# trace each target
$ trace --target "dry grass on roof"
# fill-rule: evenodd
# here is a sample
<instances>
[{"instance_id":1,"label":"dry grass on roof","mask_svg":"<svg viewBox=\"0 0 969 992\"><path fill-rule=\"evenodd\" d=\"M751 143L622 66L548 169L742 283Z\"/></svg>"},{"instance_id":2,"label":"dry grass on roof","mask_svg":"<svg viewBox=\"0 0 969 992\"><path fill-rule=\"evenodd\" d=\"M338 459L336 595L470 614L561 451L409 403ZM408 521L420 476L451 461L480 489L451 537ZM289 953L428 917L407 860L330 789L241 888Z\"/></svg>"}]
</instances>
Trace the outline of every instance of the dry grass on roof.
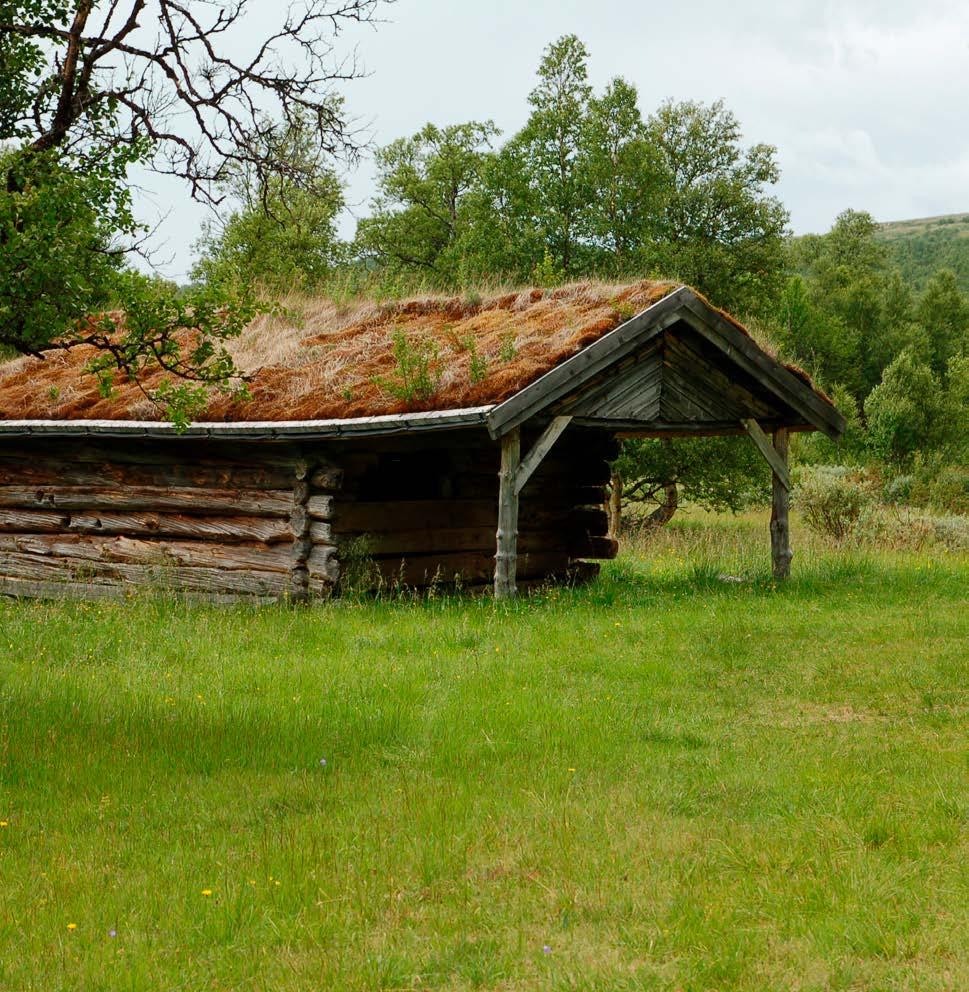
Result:
<instances>
[{"instance_id":1,"label":"dry grass on roof","mask_svg":"<svg viewBox=\"0 0 969 992\"><path fill-rule=\"evenodd\" d=\"M231 347L236 362L252 377L250 402L240 403L216 396L199 419L243 421L338 418L485 405L501 402L633 315L670 294L677 283L642 281L624 285L584 282L551 289L527 289L473 301L464 298L430 297L387 304L360 301L342 306L327 300L301 298L285 301L293 316L265 316L254 321ZM44 359L19 359L0 367L0 416L4 419L160 419L161 412L134 383L120 381L110 399L101 397L94 377L82 372L92 350L82 347ZM402 334L415 350L428 349L433 394L406 401L399 395L399 367L394 355L394 333ZM156 374L142 383L149 393L160 377Z\"/></svg>"}]
</instances>

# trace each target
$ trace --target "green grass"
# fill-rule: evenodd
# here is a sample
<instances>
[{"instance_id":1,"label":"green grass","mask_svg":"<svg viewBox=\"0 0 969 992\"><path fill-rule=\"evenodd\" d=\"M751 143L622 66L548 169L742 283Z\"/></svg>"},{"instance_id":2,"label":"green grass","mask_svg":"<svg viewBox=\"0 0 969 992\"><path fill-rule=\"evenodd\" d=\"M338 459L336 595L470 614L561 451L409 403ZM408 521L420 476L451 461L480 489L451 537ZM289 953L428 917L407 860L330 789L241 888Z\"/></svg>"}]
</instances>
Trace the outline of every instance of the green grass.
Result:
<instances>
[{"instance_id":1,"label":"green grass","mask_svg":"<svg viewBox=\"0 0 969 992\"><path fill-rule=\"evenodd\" d=\"M592 588L556 591L502 609L485 600L337 604L307 609L219 610L151 600L115 605L0 604L0 990L570 989L575 990L955 990L969 987L969 770L967 747L969 556L863 555L808 545L795 560L796 579L779 589L765 576L765 522L746 518L728 525L688 519L642 553L621 558Z\"/></svg>"}]
</instances>

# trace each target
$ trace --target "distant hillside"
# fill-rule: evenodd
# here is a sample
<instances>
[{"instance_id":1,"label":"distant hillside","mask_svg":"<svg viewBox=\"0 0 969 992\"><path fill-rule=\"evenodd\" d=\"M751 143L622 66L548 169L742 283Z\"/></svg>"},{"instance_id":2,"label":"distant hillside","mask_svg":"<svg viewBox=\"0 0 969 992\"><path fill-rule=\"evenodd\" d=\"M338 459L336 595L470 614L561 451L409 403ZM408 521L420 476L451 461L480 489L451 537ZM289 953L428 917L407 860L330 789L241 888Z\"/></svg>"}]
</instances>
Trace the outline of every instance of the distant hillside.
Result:
<instances>
[{"instance_id":1,"label":"distant hillside","mask_svg":"<svg viewBox=\"0 0 969 992\"><path fill-rule=\"evenodd\" d=\"M950 268L956 273L963 291L969 293L969 212L928 218L885 223L880 225L879 239L888 245L896 265L911 282L920 288L940 268Z\"/></svg>"}]
</instances>

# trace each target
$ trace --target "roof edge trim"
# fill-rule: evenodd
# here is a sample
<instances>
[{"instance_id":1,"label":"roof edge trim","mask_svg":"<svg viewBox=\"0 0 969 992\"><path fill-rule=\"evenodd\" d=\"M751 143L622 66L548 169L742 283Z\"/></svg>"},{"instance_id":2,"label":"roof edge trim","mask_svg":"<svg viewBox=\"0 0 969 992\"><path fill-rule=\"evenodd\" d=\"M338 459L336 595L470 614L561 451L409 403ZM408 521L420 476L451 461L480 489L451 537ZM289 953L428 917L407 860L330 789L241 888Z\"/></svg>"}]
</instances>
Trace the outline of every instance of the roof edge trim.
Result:
<instances>
[{"instance_id":1,"label":"roof edge trim","mask_svg":"<svg viewBox=\"0 0 969 992\"><path fill-rule=\"evenodd\" d=\"M142 437L177 439L190 438L217 438L251 440L287 440L404 434L432 430L449 429L486 424L492 405L471 408L338 419L293 421L231 422L195 422L180 430L172 423L147 421L105 420L0 420L0 438L14 436L74 437L83 436Z\"/></svg>"}]
</instances>

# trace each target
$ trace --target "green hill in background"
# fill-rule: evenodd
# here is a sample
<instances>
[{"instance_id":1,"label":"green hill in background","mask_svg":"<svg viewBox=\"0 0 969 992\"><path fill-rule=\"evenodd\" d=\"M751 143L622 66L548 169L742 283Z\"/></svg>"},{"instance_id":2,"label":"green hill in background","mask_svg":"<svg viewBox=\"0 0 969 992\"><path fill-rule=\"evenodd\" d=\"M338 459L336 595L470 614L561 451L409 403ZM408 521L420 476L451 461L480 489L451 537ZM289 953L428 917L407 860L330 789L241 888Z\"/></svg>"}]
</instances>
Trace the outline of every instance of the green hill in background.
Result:
<instances>
[{"instance_id":1,"label":"green hill in background","mask_svg":"<svg viewBox=\"0 0 969 992\"><path fill-rule=\"evenodd\" d=\"M928 218L884 223L879 226L878 238L888 246L895 263L907 279L920 289L939 269L948 268L954 271L963 292L969 292L969 212Z\"/></svg>"}]
</instances>

